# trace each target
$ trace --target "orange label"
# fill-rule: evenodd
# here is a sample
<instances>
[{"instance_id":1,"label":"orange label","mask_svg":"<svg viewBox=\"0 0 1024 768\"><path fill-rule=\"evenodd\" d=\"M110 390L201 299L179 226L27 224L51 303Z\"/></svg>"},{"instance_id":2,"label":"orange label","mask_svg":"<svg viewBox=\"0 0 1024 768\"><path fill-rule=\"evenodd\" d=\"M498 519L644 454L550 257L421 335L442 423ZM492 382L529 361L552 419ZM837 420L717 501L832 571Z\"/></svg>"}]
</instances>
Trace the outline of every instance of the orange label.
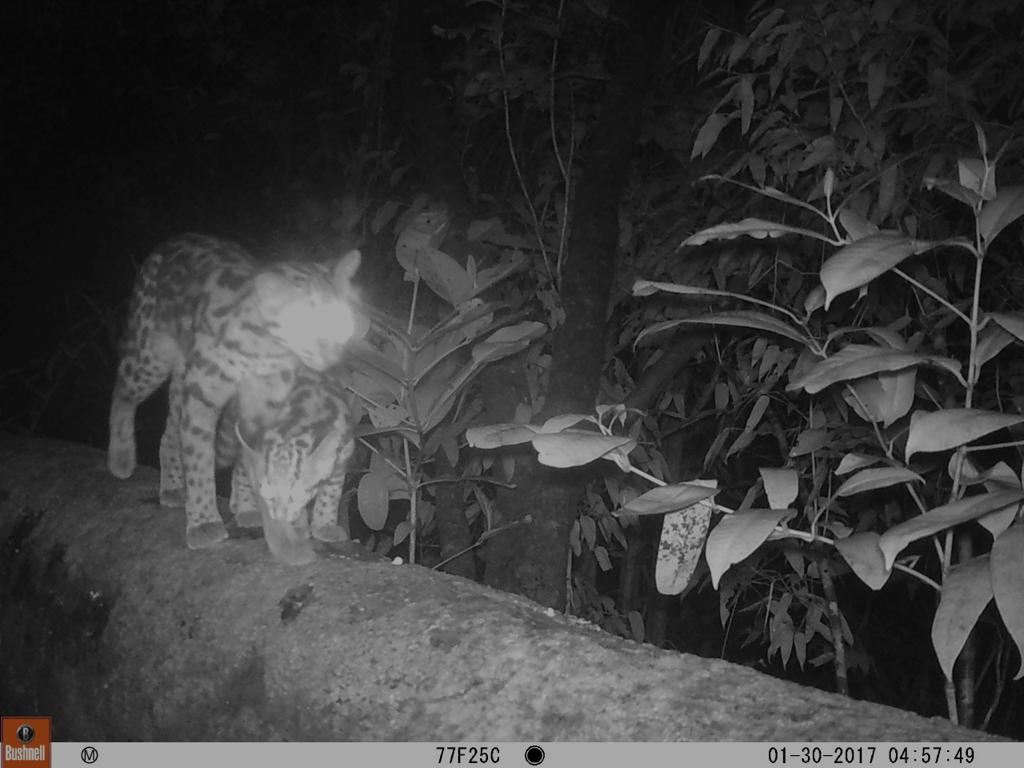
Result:
<instances>
[{"instance_id":1,"label":"orange label","mask_svg":"<svg viewBox=\"0 0 1024 768\"><path fill-rule=\"evenodd\" d=\"M0 768L51 768L51 718L36 716L3 716L0 720L0 732L3 736L0 740Z\"/></svg>"}]
</instances>

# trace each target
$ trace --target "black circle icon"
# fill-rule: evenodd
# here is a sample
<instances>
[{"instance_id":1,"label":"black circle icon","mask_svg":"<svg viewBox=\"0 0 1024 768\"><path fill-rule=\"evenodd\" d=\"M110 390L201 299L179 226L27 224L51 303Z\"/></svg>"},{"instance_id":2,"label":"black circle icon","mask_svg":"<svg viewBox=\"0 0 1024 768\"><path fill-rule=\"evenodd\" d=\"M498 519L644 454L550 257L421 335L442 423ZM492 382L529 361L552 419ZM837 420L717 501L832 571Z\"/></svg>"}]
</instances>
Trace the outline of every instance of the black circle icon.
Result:
<instances>
[{"instance_id":1,"label":"black circle icon","mask_svg":"<svg viewBox=\"0 0 1024 768\"><path fill-rule=\"evenodd\" d=\"M530 745L525 751L524 756L527 763L532 766L540 765L545 760L545 752L539 745Z\"/></svg>"},{"instance_id":2,"label":"black circle icon","mask_svg":"<svg viewBox=\"0 0 1024 768\"><path fill-rule=\"evenodd\" d=\"M35 730L28 724L23 724L17 729L16 734L17 738L24 744L31 742L35 736Z\"/></svg>"},{"instance_id":3,"label":"black circle icon","mask_svg":"<svg viewBox=\"0 0 1024 768\"><path fill-rule=\"evenodd\" d=\"M82 762L89 765L96 763L99 756L98 751L95 747L87 746L82 749L80 754Z\"/></svg>"}]
</instances>

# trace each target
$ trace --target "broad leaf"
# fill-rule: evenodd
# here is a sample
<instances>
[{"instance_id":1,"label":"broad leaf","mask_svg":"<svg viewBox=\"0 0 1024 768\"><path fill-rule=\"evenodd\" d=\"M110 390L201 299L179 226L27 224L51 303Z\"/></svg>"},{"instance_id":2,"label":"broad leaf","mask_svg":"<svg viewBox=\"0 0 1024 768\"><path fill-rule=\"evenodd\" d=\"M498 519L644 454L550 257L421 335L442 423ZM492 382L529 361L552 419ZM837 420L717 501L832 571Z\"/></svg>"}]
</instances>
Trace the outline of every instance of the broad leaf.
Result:
<instances>
[{"instance_id":1,"label":"broad leaf","mask_svg":"<svg viewBox=\"0 0 1024 768\"><path fill-rule=\"evenodd\" d=\"M531 442L538 452L538 460L547 466L560 468L584 465L617 450L627 453L635 447L635 441L629 438L614 436L608 436L598 433L580 430L567 429L560 432L551 434L536 434Z\"/></svg>"},{"instance_id":2,"label":"broad leaf","mask_svg":"<svg viewBox=\"0 0 1024 768\"><path fill-rule=\"evenodd\" d=\"M700 231L687 238L682 242L682 246L695 246L702 245L710 241L734 239L741 236L749 236L757 239L774 238L790 234L797 234L821 239L821 235L815 232L801 228L755 218L748 218L741 221L722 224L713 226Z\"/></svg>"},{"instance_id":3,"label":"broad leaf","mask_svg":"<svg viewBox=\"0 0 1024 768\"><path fill-rule=\"evenodd\" d=\"M777 524L784 518L793 513L788 509L752 509L725 516L711 532L708 538L705 554L709 567L713 586L717 589L721 577L730 566L743 560L765 542Z\"/></svg>"},{"instance_id":4,"label":"broad leaf","mask_svg":"<svg viewBox=\"0 0 1024 768\"><path fill-rule=\"evenodd\" d=\"M714 496L719 492L714 484L710 485L704 483L714 481L703 481L699 483L695 482L673 484L654 488L622 506L621 511L629 514L642 515L662 514L676 512L686 509L704 500Z\"/></svg>"},{"instance_id":5,"label":"broad leaf","mask_svg":"<svg viewBox=\"0 0 1024 768\"><path fill-rule=\"evenodd\" d=\"M561 414L549 418L539 427L538 432L543 433L556 433L580 423L594 423L594 417L587 414Z\"/></svg>"},{"instance_id":6,"label":"broad leaf","mask_svg":"<svg viewBox=\"0 0 1024 768\"><path fill-rule=\"evenodd\" d=\"M919 539L945 530L955 525L975 519L995 510L1020 501L1024 498L1024 491L1016 490L1005 490L972 496L928 511L891 528L881 535L879 545L885 557L886 568L891 568L898 554L909 544Z\"/></svg>"},{"instance_id":7,"label":"broad leaf","mask_svg":"<svg viewBox=\"0 0 1024 768\"><path fill-rule=\"evenodd\" d=\"M716 142L721 131L734 117L715 112L709 115L699 130L692 149L690 158L703 157L710 151Z\"/></svg>"},{"instance_id":8,"label":"broad leaf","mask_svg":"<svg viewBox=\"0 0 1024 768\"><path fill-rule=\"evenodd\" d=\"M908 482L924 482L923 477L905 468L885 467L883 468L864 469L846 480L834 494L838 497L844 497L858 493Z\"/></svg>"},{"instance_id":9,"label":"broad leaf","mask_svg":"<svg viewBox=\"0 0 1024 768\"><path fill-rule=\"evenodd\" d=\"M1002 189L995 198L984 204L978 219L979 233L987 247L1003 229L1024 215L1024 186L1014 186Z\"/></svg>"},{"instance_id":10,"label":"broad leaf","mask_svg":"<svg viewBox=\"0 0 1024 768\"><path fill-rule=\"evenodd\" d=\"M874 532L862 532L837 540L835 546L854 572L867 586L876 591L884 586L891 572L886 566L879 544L879 535Z\"/></svg>"},{"instance_id":11,"label":"broad leaf","mask_svg":"<svg viewBox=\"0 0 1024 768\"><path fill-rule=\"evenodd\" d=\"M984 200L989 201L994 200L997 194L995 176L991 168L987 170L985 161L981 158L960 158L957 163L959 183L964 187L972 191Z\"/></svg>"},{"instance_id":12,"label":"broad leaf","mask_svg":"<svg viewBox=\"0 0 1024 768\"><path fill-rule=\"evenodd\" d=\"M759 468L759 473L762 479L766 497L771 508L776 509L788 508L797 497L799 485L797 472L792 469L781 469Z\"/></svg>"},{"instance_id":13,"label":"broad leaf","mask_svg":"<svg viewBox=\"0 0 1024 768\"><path fill-rule=\"evenodd\" d=\"M823 265L820 272L820 278L826 293L825 306L826 310L835 298L844 293L861 287L893 268L908 256L922 252L932 247L932 243L912 239L898 233L880 232L860 239L838 250Z\"/></svg>"},{"instance_id":14,"label":"broad leaf","mask_svg":"<svg viewBox=\"0 0 1024 768\"><path fill-rule=\"evenodd\" d=\"M979 367L994 358L1006 347L1014 341L1015 337L1020 338L1017 334L1012 334L1006 331L1002 325L997 323L990 323L980 332L976 349L976 359Z\"/></svg>"},{"instance_id":15,"label":"broad leaf","mask_svg":"<svg viewBox=\"0 0 1024 768\"><path fill-rule=\"evenodd\" d=\"M859 213L848 207L844 207L839 214L839 222L847 232L851 241L857 241L879 232L879 227L865 218Z\"/></svg>"},{"instance_id":16,"label":"broad leaf","mask_svg":"<svg viewBox=\"0 0 1024 768\"><path fill-rule=\"evenodd\" d=\"M729 312L722 312L685 318L657 323L646 329L638 336L638 341L647 335L665 330L683 324L723 325L770 332L786 337L805 347L810 345L809 339L796 328L785 322L765 313L746 310L738 310Z\"/></svg>"},{"instance_id":17,"label":"broad leaf","mask_svg":"<svg viewBox=\"0 0 1024 768\"><path fill-rule=\"evenodd\" d=\"M465 435L468 444L473 447L483 449L493 449L509 445L515 445L530 441L537 434L537 430L530 425L514 423L500 423L498 424L468 428Z\"/></svg>"},{"instance_id":18,"label":"broad leaf","mask_svg":"<svg viewBox=\"0 0 1024 768\"><path fill-rule=\"evenodd\" d=\"M960 362L950 358L907 352L868 345L850 344L831 356L814 364L801 375L793 379L787 387L789 391L803 389L810 394L816 393L835 383L864 377L882 371L897 371L916 365L931 365L943 368L959 376Z\"/></svg>"},{"instance_id":19,"label":"broad leaf","mask_svg":"<svg viewBox=\"0 0 1024 768\"><path fill-rule=\"evenodd\" d=\"M389 495L388 484L388 478L385 473L371 470L362 476L359 482L357 490L357 501L360 515L369 528L376 531L382 530L387 520Z\"/></svg>"},{"instance_id":20,"label":"broad leaf","mask_svg":"<svg viewBox=\"0 0 1024 768\"><path fill-rule=\"evenodd\" d=\"M916 379L916 367L893 372L888 371L850 383L849 389L843 388L842 398L852 407L860 418L870 422L881 422L884 427L888 427L908 413L913 404Z\"/></svg>"},{"instance_id":21,"label":"broad leaf","mask_svg":"<svg viewBox=\"0 0 1024 768\"><path fill-rule=\"evenodd\" d=\"M1017 647L1018 653L1018 660L1024 658L1024 523L1018 520L1000 535L993 544L991 552L991 579L994 596L1000 615L1007 630ZM1024 663L1018 669L1014 679L1018 680L1024 677Z\"/></svg>"},{"instance_id":22,"label":"broad leaf","mask_svg":"<svg viewBox=\"0 0 1024 768\"><path fill-rule=\"evenodd\" d=\"M882 458L854 452L845 455L838 466L835 471L835 475L843 475L851 472L880 462Z\"/></svg>"},{"instance_id":23,"label":"broad leaf","mask_svg":"<svg viewBox=\"0 0 1024 768\"><path fill-rule=\"evenodd\" d=\"M931 635L933 645L941 667L947 679L952 679L954 664L980 615L994 595L991 581L989 555L983 555L951 568L943 583L940 602L935 614Z\"/></svg>"},{"instance_id":24,"label":"broad leaf","mask_svg":"<svg viewBox=\"0 0 1024 768\"><path fill-rule=\"evenodd\" d=\"M912 413L905 452L907 462L916 452L936 452L958 447L992 432L1024 422L1024 416L1001 413L979 409L971 409L961 408L927 412L919 410Z\"/></svg>"},{"instance_id":25,"label":"broad leaf","mask_svg":"<svg viewBox=\"0 0 1024 768\"><path fill-rule=\"evenodd\" d=\"M664 517L656 564L656 587L660 593L668 595L680 595L689 585L700 562L703 552L714 504L705 499L696 502L679 511L671 512ZM695 480L688 485L705 485L714 493L716 480Z\"/></svg>"},{"instance_id":26,"label":"broad leaf","mask_svg":"<svg viewBox=\"0 0 1024 768\"><path fill-rule=\"evenodd\" d=\"M991 313L987 316L996 322L996 323L1019 340L1024 342L1024 314L1018 313Z\"/></svg>"}]
</instances>

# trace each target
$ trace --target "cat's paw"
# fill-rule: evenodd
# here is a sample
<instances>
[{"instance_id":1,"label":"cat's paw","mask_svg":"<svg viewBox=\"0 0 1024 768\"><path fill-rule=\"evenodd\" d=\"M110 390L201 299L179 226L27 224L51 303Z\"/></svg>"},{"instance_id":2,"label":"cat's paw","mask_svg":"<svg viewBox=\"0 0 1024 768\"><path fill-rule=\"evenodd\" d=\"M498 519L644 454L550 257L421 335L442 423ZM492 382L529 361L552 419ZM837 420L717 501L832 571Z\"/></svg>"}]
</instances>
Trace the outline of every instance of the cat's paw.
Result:
<instances>
[{"instance_id":1,"label":"cat's paw","mask_svg":"<svg viewBox=\"0 0 1024 768\"><path fill-rule=\"evenodd\" d=\"M186 530L186 541L188 548L193 550L209 548L227 539L228 535L226 528L221 522L205 522L195 525L189 525Z\"/></svg>"},{"instance_id":2,"label":"cat's paw","mask_svg":"<svg viewBox=\"0 0 1024 768\"><path fill-rule=\"evenodd\" d=\"M260 512L253 510L238 511L234 514L234 518L237 525L242 528L260 528L264 524Z\"/></svg>"},{"instance_id":3,"label":"cat's paw","mask_svg":"<svg viewBox=\"0 0 1024 768\"><path fill-rule=\"evenodd\" d=\"M135 451L128 447L114 448L108 451L108 468L112 475L120 479L127 479L132 475L136 465Z\"/></svg>"},{"instance_id":4,"label":"cat's paw","mask_svg":"<svg viewBox=\"0 0 1024 768\"><path fill-rule=\"evenodd\" d=\"M347 532L343 527L333 524L328 524L321 526L314 526L312 529L312 534L315 539L325 542L341 542L350 540Z\"/></svg>"},{"instance_id":5,"label":"cat's paw","mask_svg":"<svg viewBox=\"0 0 1024 768\"><path fill-rule=\"evenodd\" d=\"M173 507L185 507L185 495L184 488L180 487L175 487L169 488L161 487L159 496L160 506Z\"/></svg>"}]
</instances>

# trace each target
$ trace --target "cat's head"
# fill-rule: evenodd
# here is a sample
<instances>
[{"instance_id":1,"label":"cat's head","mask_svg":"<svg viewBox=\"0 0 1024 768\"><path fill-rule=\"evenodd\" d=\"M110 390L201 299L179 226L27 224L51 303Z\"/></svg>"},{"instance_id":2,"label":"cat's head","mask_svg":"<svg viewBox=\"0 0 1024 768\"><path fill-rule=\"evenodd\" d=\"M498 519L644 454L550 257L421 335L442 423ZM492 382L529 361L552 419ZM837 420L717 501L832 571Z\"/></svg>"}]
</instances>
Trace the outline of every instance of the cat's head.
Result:
<instances>
[{"instance_id":1,"label":"cat's head","mask_svg":"<svg viewBox=\"0 0 1024 768\"><path fill-rule=\"evenodd\" d=\"M309 435L283 436L269 429L254 448L237 432L242 461L263 513L276 521L291 524L303 522L306 508L321 486L333 473L339 454L344 433L337 431L329 433L316 443Z\"/></svg>"},{"instance_id":2,"label":"cat's head","mask_svg":"<svg viewBox=\"0 0 1024 768\"><path fill-rule=\"evenodd\" d=\"M255 290L260 314L267 332L280 344L298 357L303 364L316 371L323 371L339 362L349 341L365 333L366 322L356 311L357 296L351 280L359 265L361 257L359 250L352 250L330 265L296 262L287 262L268 266L255 277Z\"/></svg>"}]
</instances>

